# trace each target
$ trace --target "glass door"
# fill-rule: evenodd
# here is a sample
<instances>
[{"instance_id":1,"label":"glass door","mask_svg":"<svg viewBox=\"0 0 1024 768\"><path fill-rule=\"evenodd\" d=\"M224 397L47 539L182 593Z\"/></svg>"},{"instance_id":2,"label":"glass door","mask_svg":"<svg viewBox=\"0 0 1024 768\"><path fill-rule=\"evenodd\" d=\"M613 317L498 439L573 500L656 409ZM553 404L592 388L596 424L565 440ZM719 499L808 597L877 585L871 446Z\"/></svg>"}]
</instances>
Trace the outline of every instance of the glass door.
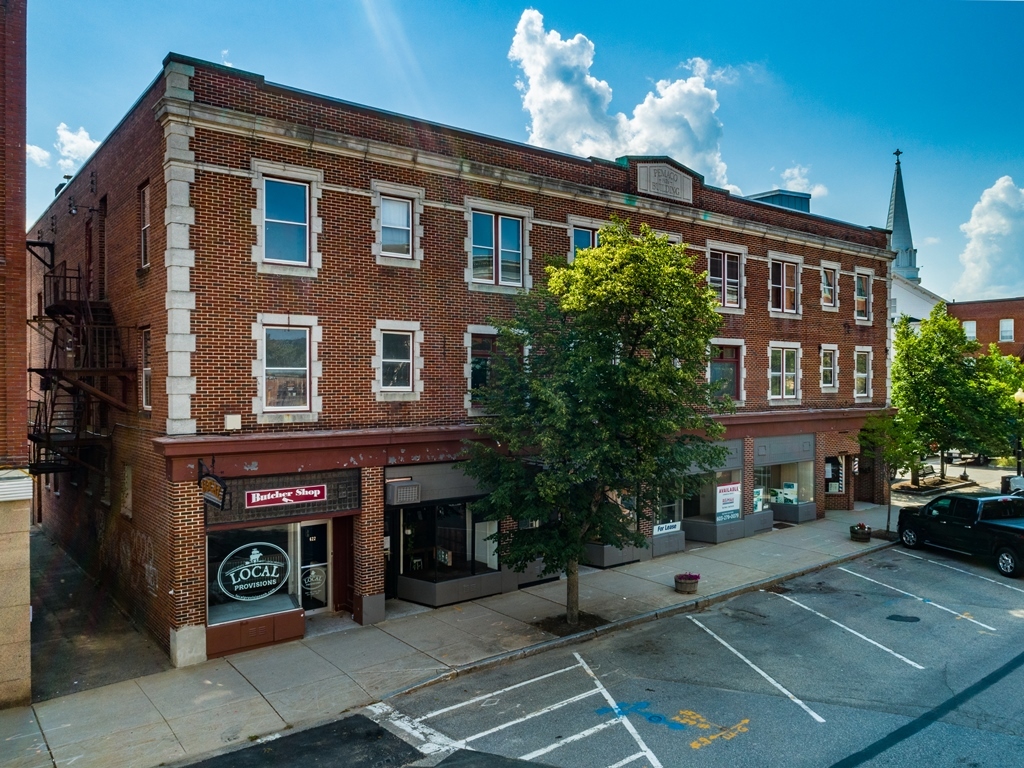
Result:
<instances>
[{"instance_id":1,"label":"glass door","mask_svg":"<svg viewBox=\"0 0 1024 768\"><path fill-rule=\"evenodd\" d=\"M300 531L300 573L301 603L304 610L308 613L318 612L329 608L330 589L329 568L328 521L317 521L302 524Z\"/></svg>"}]
</instances>

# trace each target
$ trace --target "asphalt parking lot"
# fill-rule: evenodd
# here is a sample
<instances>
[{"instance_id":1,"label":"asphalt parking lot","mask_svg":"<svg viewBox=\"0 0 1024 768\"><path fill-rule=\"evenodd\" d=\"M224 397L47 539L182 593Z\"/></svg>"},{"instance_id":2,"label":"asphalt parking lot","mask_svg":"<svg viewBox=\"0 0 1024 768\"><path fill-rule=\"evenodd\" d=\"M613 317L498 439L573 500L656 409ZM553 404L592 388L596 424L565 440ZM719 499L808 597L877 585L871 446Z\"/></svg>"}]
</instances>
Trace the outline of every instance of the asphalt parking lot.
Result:
<instances>
[{"instance_id":1,"label":"asphalt parking lot","mask_svg":"<svg viewBox=\"0 0 1024 768\"><path fill-rule=\"evenodd\" d=\"M456 748L474 749L564 768L686 766L842 765L1020 766L1024 747L1024 580L1003 579L984 561L931 550L907 551L898 546L843 565L795 579L771 590L743 594L703 612L661 620L567 649L554 651L402 696L378 706L374 716L439 758Z\"/></svg>"}]
</instances>

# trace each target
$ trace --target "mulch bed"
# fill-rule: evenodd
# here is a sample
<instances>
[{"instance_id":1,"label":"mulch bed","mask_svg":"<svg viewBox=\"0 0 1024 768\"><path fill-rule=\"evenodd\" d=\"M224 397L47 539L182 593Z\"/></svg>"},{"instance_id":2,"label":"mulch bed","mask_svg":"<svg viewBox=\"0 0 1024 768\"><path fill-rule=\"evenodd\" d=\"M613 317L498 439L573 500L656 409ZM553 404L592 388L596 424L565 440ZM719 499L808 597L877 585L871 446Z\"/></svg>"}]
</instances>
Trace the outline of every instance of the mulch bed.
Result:
<instances>
[{"instance_id":1,"label":"mulch bed","mask_svg":"<svg viewBox=\"0 0 1024 768\"><path fill-rule=\"evenodd\" d=\"M598 615L580 611L578 624L574 626L567 625L565 613L560 615L533 622L531 625L551 634L561 637L597 628L612 622Z\"/></svg>"}]
</instances>

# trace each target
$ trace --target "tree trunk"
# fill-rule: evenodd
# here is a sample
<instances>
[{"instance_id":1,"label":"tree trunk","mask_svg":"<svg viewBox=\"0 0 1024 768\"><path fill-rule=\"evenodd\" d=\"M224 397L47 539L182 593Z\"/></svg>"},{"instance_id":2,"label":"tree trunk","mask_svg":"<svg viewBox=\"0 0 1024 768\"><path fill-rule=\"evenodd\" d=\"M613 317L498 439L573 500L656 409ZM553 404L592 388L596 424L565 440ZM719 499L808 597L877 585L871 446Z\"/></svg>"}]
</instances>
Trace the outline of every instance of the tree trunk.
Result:
<instances>
[{"instance_id":1,"label":"tree trunk","mask_svg":"<svg viewBox=\"0 0 1024 768\"><path fill-rule=\"evenodd\" d=\"M945 454L944 449L940 448L939 454L940 464L940 480L944 480L945 478L946 465L945 464Z\"/></svg>"},{"instance_id":2,"label":"tree trunk","mask_svg":"<svg viewBox=\"0 0 1024 768\"><path fill-rule=\"evenodd\" d=\"M579 623L579 580L578 561L572 560L567 564L566 571L566 609L567 625L576 627Z\"/></svg>"}]
</instances>

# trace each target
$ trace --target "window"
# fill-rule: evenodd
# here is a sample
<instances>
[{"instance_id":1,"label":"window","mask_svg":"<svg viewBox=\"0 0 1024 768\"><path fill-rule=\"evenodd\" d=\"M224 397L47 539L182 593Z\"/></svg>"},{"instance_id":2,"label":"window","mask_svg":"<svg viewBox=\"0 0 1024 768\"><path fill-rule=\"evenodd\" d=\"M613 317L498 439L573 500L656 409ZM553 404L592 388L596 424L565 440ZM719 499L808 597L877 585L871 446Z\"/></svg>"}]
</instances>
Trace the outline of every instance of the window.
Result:
<instances>
[{"instance_id":1,"label":"window","mask_svg":"<svg viewBox=\"0 0 1024 768\"><path fill-rule=\"evenodd\" d=\"M964 320L962 324L965 335L968 340L974 341L977 339L976 330L976 321L970 320Z\"/></svg>"},{"instance_id":2,"label":"window","mask_svg":"<svg viewBox=\"0 0 1024 768\"><path fill-rule=\"evenodd\" d=\"M142 385L141 394L142 406L144 410L152 410L152 378L151 355L151 330L145 327L141 332L142 377L141 378Z\"/></svg>"},{"instance_id":3,"label":"window","mask_svg":"<svg viewBox=\"0 0 1024 768\"><path fill-rule=\"evenodd\" d=\"M771 281L771 311L795 314L798 312L797 305L797 284L799 264L785 261L772 260L770 265Z\"/></svg>"},{"instance_id":4,"label":"window","mask_svg":"<svg viewBox=\"0 0 1024 768\"><path fill-rule=\"evenodd\" d=\"M758 490L764 504L786 504L809 503L814 501L815 462L811 461L789 463L754 467L754 480L755 494Z\"/></svg>"},{"instance_id":5,"label":"window","mask_svg":"<svg viewBox=\"0 0 1024 768\"><path fill-rule=\"evenodd\" d=\"M149 247L150 213L150 186L147 184L140 188L139 193L140 246L140 266L144 268L150 266Z\"/></svg>"},{"instance_id":6,"label":"window","mask_svg":"<svg viewBox=\"0 0 1024 768\"><path fill-rule=\"evenodd\" d=\"M420 222L425 194L424 188L373 180L371 185L374 214L372 225L375 236L373 252L379 265L408 268L419 268L424 255L420 243L422 232Z\"/></svg>"},{"instance_id":7,"label":"window","mask_svg":"<svg viewBox=\"0 0 1024 768\"><path fill-rule=\"evenodd\" d=\"M473 211L472 223L473 281L514 286L522 286L522 224L521 219Z\"/></svg>"},{"instance_id":8,"label":"window","mask_svg":"<svg viewBox=\"0 0 1024 768\"><path fill-rule=\"evenodd\" d=\"M796 399L798 395L797 367L799 350L795 348L769 347L769 354L770 366L769 371L770 387L769 385L769 399Z\"/></svg>"},{"instance_id":9,"label":"window","mask_svg":"<svg viewBox=\"0 0 1024 768\"><path fill-rule=\"evenodd\" d=\"M735 400L740 400L740 348L735 346L713 346L711 353L709 379L714 395L721 397L726 396Z\"/></svg>"},{"instance_id":10,"label":"window","mask_svg":"<svg viewBox=\"0 0 1024 768\"><path fill-rule=\"evenodd\" d=\"M844 492L845 488L844 457L839 456L826 457L824 463L824 476L826 493L831 494L840 494Z\"/></svg>"},{"instance_id":11,"label":"window","mask_svg":"<svg viewBox=\"0 0 1024 768\"><path fill-rule=\"evenodd\" d=\"M838 356L838 349L834 346L830 346L822 345L821 352L820 375L820 385L823 391L829 390L833 391L837 390L838 372L837 360Z\"/></svg>"},{"instance_id":12,"label":"window","mask_svg":"<svg viewBox=\"0 0 1024 768\"><path fill-rule=\"evenodd\" d=\"M303 265L308 264L308 184L268 178L265 182L265 246L264 259L270 261Z\"/></svg>"},{"instance_id":13,"label":"window","mask_svg":"<svg viewBox=\"0 0 1024 768\"><path fill-rule=\"evenodd\" d=\"M1014 321L1011 317L1010 319L1000 319L999 324L999 342L1012 342L1014 339Z\"/></svg>"},{"instance_id":14,"label":"window","mask_svg":"<svg viewBox=\"0 0 1024 768\"><path fill-rule=\"evenodd\" d=\"M711 250L709 254L709 284L716 293L719 304L725 307L739 307L740 263L740 254Z\"/></svg>"},{"instance_id":15,"label":"window","mask_svg":"<svg viewBox=\"0 0 1024 768\"><path fill-rule=\"evenodd\" d=\"M309 405L309 328L275 327L264 327L265 337L264 385L265 396L264 407L267 411L281 410L306 410Z\"/></svg>"},{"instance_id":16,"label":"window","mask_svg":"<svg viewBox=\"0 0 1024 768\"><path fill-rule=\"evenodd\" d=\"M413 508L404 508L399 511L400 534L392 545L393 550L398 550L400 572L404 577L436 583L488 573L497 572L499 567L496 542L488 539L498 532L498 522L486 520L470 511L465 503L435 504Z\"/></svg>"},{"instance_id":17,"label":"window","mask_svg":"<svg viewBox=\"0 0 1024 768\"><path fill-rule=\"evenodd\" d=\"M423 387L422 377L423 361L421 354L423 336L419 322L378 320L372 335L376 353L372 361L375 373L373 388L377 401L400 401L419 400Z\"/></svg>"},{"instance_id":18,"label":"window","mask_svg":"<svg viewBox=\"0 0 1024 768\"><path fill-rule=\"evenodd\" d=\"M833 307L837 306L837 293L838 269L831 267L822 267L821 272L821 303L823 307Z\"/></svg>"},{"instance_id":19,"label":"window","mask_svg":"<svg viewBox=\"0 0 1024 768\"><path fill-rule=\"evenodd\" d=\"M857 348L854 353L854 393L855 397L870 397L871 393L871 354L870 349Z\"/></svg>"},{"instance_id":20,"label":"window","mask_svg":"<svg viewBox=\"0 0 1024 768\"><path fill-rule=\"evenodd\" d=\"M574 227L572 231L573 248L574 252L581 249L587 249L599 246L599 235L597 230L584 228Z\"/></svg>"},{"instance_id":21,"label":"window","mask_svg":"<svg viewBox=\"0 0 1024 768\"><path fill-rule=\"evenodd\" d=\"M253 411L259 424L304 423L316 422L322 409L322 400L318 394L318 383L323 369L318 357L321 333L316 316L261 313L253 325L252 336L257 351L252 370L256 383L257 393L253 400Z\"/></svg>"},{"instance_id":22,"label":"window","mask_svg":"<svg viewBox=\"0 0 1024 768\"><path fill-rule=\"evenodd\" d=\"M487 385L489 380L490 359L495 350L496 337L492 335L473 334L471 342L471 390L476 390Z\"/></svg>"},{"instance_id":23,"label":"window","mask_svg":"<svg viewBox=\"0 0 1024 768\"><path fill-rule=\"evenodd\" d=\"M859 273L855 275L855 320L870 320L870 311L871 277L869 274Z\"/></svg>"},{"instance_id":24,"label":"window","mask_svg":"<svg viewBox=\"0 0 1024 768\"><path fill-rule=\"evenodd\" d=\"M323 171L253 158L251 164L253 173L252 186L255 190L256 206L251 213L251 220L256 236L256 243L252 247L252 259L259 273L301 277L316 277L323 260L317 249L318 236L322 229L322 221L317 215L318 201L322 194Z\"/></svg>"}]
</instances>

